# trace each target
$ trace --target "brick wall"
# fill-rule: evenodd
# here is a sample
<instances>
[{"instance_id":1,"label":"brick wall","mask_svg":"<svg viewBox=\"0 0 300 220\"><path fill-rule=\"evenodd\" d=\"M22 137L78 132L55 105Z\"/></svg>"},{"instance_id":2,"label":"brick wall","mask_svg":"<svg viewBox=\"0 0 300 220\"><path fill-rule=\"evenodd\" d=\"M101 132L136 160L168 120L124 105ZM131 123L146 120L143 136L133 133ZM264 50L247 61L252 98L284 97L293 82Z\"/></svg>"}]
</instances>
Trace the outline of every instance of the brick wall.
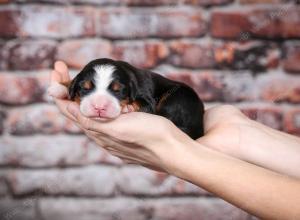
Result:
<instances>
[{"instance_id":1,"label":"brick wall","mask_svg":"<svg viewBox=\"0 0 300 220\"><path fill-rule=\"evenodd\" d=\"M93 144L71 123L62 116L44 93L48 83L48 73L56 59L64 60L75 72L92 58L109 57L128 61L134 65L155 70L173 79L184 81L193 87L208 106L223 103L231 103L239 107L250 117L270 126L300 136L300 8L296 1L280 0L101 0L29 0L0 0L0 196L0 219L103 219L113 220L130 219L155 220L192 219L215 220L219 219L242 220L255 219L246 213L213 196L205 191L179 179L150 171L141 167L125 165Z\"/></svg>"}]
</instances>

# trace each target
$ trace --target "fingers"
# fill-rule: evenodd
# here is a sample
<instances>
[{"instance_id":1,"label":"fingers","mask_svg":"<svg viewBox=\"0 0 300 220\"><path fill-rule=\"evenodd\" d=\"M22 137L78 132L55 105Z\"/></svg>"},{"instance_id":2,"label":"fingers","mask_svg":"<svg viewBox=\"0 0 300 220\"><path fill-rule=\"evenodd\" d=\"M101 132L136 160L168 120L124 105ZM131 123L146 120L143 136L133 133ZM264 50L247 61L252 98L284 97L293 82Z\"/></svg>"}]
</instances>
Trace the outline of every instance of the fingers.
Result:
<instances>
[{"instance_id":1,"label":"fingers","mask_svg":"<svg viewBox=\"0 0 300 220\"><path fill-rule=\"evenodd\" d=\"M73 121L76 122L77 122L76 118L71 114L70 113L67 109L70 104L74 104L74 102L68 100L56 99L55 98L55 102L60 111L68 118Z\"/></svg>"},{"instance_id":2,"label":"fingers","mask_svg":"<svg viewBox=\"0 0 300 220\"><path fill-rule=\"evenodd\" d=\"M62 78L61 74L55 70L53 70L52 72L51 70L50 78L50 82L53 83L55 82L60 83L63 81Z\"/></svg>"},{"instance_id":3,"label":"fingers","mask_svg":"<svg viewBox=\"0 0 300 220\"><path fill-rule=\"evenodd\" d=\"M60 84L57 82L51 82L51 83L48 89L47 90L48 95L49 95L55 98L62 99L67 98L68 96L68 91L67 87L63 86L65 85Z\"/></svg>"},{"instance_id":4,"label":"fingers","mask_svg":"<svg viewBox=\"0 0 300 220\"><path fill-rule=\"evenodd\" d=\"M64 62L60 61L56 61L54 65L54 68L56 72L60 73L62 82L66 82L70 81L70 78L68 68L66 64Z\"/></svg>"},{"instance_id":5,"label":"fingers","mask_svg":"<svg viewBox=\"0 0 300 220\"><path fill-rule=\"evenodd\" d=\"M62 99L67 97L68 96L68 92L67 88L63 85L61 83L69 82L71 80L70 79L67 66L66 65L66 64L61 61L57 61L54 66L54 70L51 72L50 77L50 81L51 83L49 88L48 89L48 94L53 97Z\"/></svg>"}]
</instances>

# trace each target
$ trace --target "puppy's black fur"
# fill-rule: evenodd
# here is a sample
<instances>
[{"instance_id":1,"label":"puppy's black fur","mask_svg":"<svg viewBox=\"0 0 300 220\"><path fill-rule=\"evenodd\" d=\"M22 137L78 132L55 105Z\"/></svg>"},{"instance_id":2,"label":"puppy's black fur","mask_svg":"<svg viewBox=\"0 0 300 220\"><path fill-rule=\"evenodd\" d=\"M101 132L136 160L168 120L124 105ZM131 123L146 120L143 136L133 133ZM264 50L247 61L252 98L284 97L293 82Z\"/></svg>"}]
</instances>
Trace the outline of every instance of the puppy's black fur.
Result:
<instances>
[{"instance_id":1,"label":"puppy's black fur","mask_svg":"<svg viewBox=\"0 0 300 220\"><path fill-rule=\"evenodd\" d=\"M183 83L171 80L153 72L136 68L126 62L113 60L104 58L106 59L96 59L87 64L71 83L69 87L69 92L70 98L74 100L77 97L81 98L90 93L94 88L87 90L83 88L82 84L87 80L94 82L93 78L95 73L94 68L95 66L109 64L115 66L116 70L113 74L114 81L119 83L122 87L117 92L109 87L108 90L112 94L121 102L127 100L129 105L134 102L139 104L139 111L159 115L167 118L173 122L180 129L194 139L201 137L204 131L203 126L204 105L192 88Z\"/></svg>"}]
</instances>

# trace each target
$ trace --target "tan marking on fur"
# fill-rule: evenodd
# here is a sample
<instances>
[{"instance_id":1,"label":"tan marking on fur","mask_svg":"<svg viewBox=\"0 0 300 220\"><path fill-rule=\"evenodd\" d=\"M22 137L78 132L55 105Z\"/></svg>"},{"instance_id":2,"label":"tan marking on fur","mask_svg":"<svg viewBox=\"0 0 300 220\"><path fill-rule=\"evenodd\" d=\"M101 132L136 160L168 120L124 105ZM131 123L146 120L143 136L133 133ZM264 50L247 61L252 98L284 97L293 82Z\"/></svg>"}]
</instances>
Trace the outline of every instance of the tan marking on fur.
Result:
<instances>
[{"instance_id":1,"label":"tan marking on fur","mask_svg":"<svg viewBox=\"0 0 300 220\"><path fill-rule=\"evenodd\" d=\"M133 106L134 110L135 112L136 110L136 112L140 110L141 107L139 102L135 101L131 104Z\"/></svg>"},{"instance_id":2,"label":"tan marking on fur","mask_svg":"<svg viewBox=\"0 0 300 220\"><path fill-rule=\"evenodd\" d=\"M119 91L121 87L120 83L116 82L113 82L112 85L112 90L115 91Z\"/></svg>"},{"instance_id":3,"label":"tan marking on fur","mask_svg":"<svg viewBox=\"0 0 300 220\"><path fill-rule=\"evenodd\" d=\"M156 106L156 111L159 111L161 109L162 105L167 98L168 98L170 94L169 93L165 93L161 98Z\"/></svg>"},{"instance_id":4,"label":"tan marking on fur","mask_svg":"<svg viewBox=\"0 0 300 220\"><path fill-rule=\"evenodd\" d=\"M74 101L78 104L80 104L81 100L79 96L77 94L74 99Z\"/></svg>"},{"instance_id":5,"label":"tan marking on fur","mask_svg":"<svg viewBox=\"0 0 300 220\"><path fill-rule=\"evenodd\" d=\"M129 98L124 99L126 100L121 100L120 103L120 105L122 108L129 104Z\"/></svg>"},{"instance_id":6,"label":"tan marking on fur","mask_svg":"<svg viewBox=\"0 0 300 220\"><path fill-rule=\"evenodd\" d=\"M92 82L89 80L88 80L84 82L83 87L83 88L88 90L91 89L92 89Z\"/></svg>"}]
</instances>

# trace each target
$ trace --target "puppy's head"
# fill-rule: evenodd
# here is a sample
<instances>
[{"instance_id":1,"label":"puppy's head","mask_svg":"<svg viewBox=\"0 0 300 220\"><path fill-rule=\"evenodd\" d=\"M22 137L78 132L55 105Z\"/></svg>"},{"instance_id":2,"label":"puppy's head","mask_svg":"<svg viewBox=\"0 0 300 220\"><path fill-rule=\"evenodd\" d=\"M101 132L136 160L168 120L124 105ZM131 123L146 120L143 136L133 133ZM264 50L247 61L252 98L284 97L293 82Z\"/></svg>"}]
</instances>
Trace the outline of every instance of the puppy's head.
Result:
<instances>
[{"instance_id":1,"label":"puppy's head","mask_svg":"<svg viewBox=\"0 0 300 220\"><path fill-rule=\"evenodd\" d=\"M130 65L125 63L108 59L97 59L86 65L83 69L72 81L69 87L69 95L71 99L80 102L80 109L83 115L89 117L109 119L115 118L119 116L124 106L133 102L136 94L136 82L134 70L130 68Z\"/></svg>"}]
</instances>

